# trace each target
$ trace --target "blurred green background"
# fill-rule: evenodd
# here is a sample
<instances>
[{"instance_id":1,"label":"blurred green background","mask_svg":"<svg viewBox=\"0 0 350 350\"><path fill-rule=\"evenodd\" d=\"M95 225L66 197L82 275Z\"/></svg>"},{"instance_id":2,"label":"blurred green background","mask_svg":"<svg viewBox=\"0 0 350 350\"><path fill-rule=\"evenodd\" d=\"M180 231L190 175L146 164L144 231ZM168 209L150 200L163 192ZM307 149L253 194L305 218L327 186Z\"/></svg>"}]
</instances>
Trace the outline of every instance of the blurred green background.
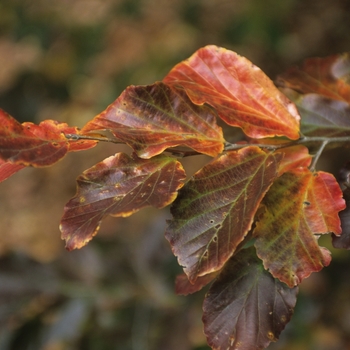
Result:
<instances>
[{"instance_id":1,"label":"blurred green background","mask_svg":"<svg viewBox=\"0 0 350 350\"><path fill-rule=\"evenodd\" d=\"M291 65L313 56L321 56L350 51L350 2L342 0L297 1L247 0L99 0L0 0L0 107L21 121L57 120L81 127L110 104L129 85L150 84L160 79L178 62L188 57L199 48L208 44L215 44L233 50L246 57L260 67L273 79ZM65 251L58 227L64 204L75 194L75 179L82 171L115 152L129 151L125 146L99 145L95 149L72 155L52 167L43 169L24 169L0 185L0 349L47 350L85 349L90 350L209 350L202 331L201 305L205 291L186 297L175 296L173 289L175 275L181 271L164 238L165 220L170 217L168 210L145 209L129 218L121 219L106 218L97 237L83 249L69 253ZM276 350L350 350L350 259L346 251L333 251L327 238L321 242L334 252L331 266L303 282L295 314L278 342L268 348ZM203 159L185 161L189 174L199 168Z\"/></svg>"}]
</instances>

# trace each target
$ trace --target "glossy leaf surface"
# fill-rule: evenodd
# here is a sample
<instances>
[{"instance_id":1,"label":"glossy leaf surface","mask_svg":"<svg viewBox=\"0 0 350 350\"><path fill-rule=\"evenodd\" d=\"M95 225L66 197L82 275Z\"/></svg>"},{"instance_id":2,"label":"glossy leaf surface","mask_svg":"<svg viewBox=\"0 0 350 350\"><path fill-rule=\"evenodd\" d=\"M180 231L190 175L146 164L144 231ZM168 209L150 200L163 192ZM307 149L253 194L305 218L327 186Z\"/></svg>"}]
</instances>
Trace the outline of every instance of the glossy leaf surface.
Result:
<instances>
[{"instance_id":1,"label":"glossy leaf surface","mask_svg":"<svg viewBox=\"0 0 350 350\"><path fill-rule=\"evenodd\" d=\"M171 203L176 197L178 189L182 187L185 177L185 173L180 163L172 158L164 156L155 157L151 160L140 159L135 156L130 157L122 152L106 159L87 170L77 178L77 194L66 204L60 227L62 234L62 238L66 240L66 246L68 250L82 247L97 233L100 223L104 216L109 215L120 217L126 217L147 206L153 206L160 209Z\"/></svg>"},{"instance_id":2,"label":"glossy leaf surface","mask_svg":"<svg viewBox=\"0 0 350 350\"><path fill-rule=\"evenodd\" d=\"M265 208L255 228L254 233L256 240L255 244L258 256L264 261L264 265L274 276L292 287L298 284L312 273L320 270L329 264L331 259L329 251L317 244L317 235L332 232L340 234L341 230L338 212L345 207L341 190L337 182L331 174L322 172L313 173L306 168L300 168L284 174L276 180L262 202Z\"/></svg>"},{"instance_id":3,"label":"glossy leaf surface","mask_svg":"<svg viewBox=\"0 0 350 350\"><path fill-rule=\"evenodd\" d=\"M193 284L198 277L219 270L234 252L239 243L243 240L251 227L255 213L262 198L277 175L278 164L281 157L266 153L257 147L253 146L237 151L229 152L210 163L196 173L190 181L185 185L171 209L173 218L169 223L166 233L166 237L169 241L173 250L189 279Z\"/></svg>"},{"instance_id":4,"label":"glossy leaf surface","mask_svg":"<svg viewBox=\"0 0 350 350\"><path fill-rule=\"evenodd\" d=\"M341 100L337 100L316 94L311 94L301 95L289 89L283 89L284 93L295 102L302 117L301 124L301 130L304 135L311 136L325 136L329 137L344 136L350 136L350 107L349 103Z\"/></svg>"},{"instance_id":5,"label":"glossy leaf surface","mask_svg":"<svg viewBox=\"0 0 350 350\"><path fill-rule=\"evenodd\" d=\"M266 348L271 341L276 341L292 316L298 291L297 287L290 289L283 283L273 278L263 267L261 261L257 258L253 247L241 251L228 261L222 272L211 287L205 298L203 308L203 315L204 329L208 343L213 349L222 350L257 350Z\"/></svg>"},{"instance_id":6,"label":"glossy leaf surface","mask_svg":"<svg viewBox=\"0 0 350 350\"><path fill-rule=\"evenodd\" d=\"M207 103L214 107L220 116L228 125L241 127L247 136L254 138L258 138L278 136L285 136L291 139L297 139L299 135L299 123L300 117L294 104L276 88L270 79L257 67L248 60L229 50L213 46L206 46L198 51L187 60L176 65L164 79L165 83L183 86L193 102L200 105Z\"/></svg>"},{"instance_id":7,"label":"glossy leaf surface","mask_svg":"<svg viewBox=\"0 0 350 350\"><path fill-rule=\"evenodd\" d=\"M79 133L78 129L70 127L66 124L51 120L45 120L38 125L28 122L21 124L5 112L0 109L0 157L4 160L17 164L27 166L34 166L39 167L52 165L65 156L68 151L74 151L88 149L95 146L97 142L88 140L81 140L77 141L69 140L65 137L65 133Z\"/></svg>"},{"instance_id":8,"label":"glossy leaf surface","mask_svg":"<svg viewBox=\"0 0 350 350\"><path fill-rule=\"evenodd\" d=\"M162 82L147 86L130 86L122 93L120 97L103 112L97 116L83 128L83 132L106 129L110 130L117 138L130 145L141 158L149 158L161 153L167 148L181 145L189 147L200 153L215 156L223 151L223 141L222 130L217 126L215 112L207 106L198 106L193 104L183 90L169 87Z\"/></svg>"},{"instance_id":9,"label":"glossy leaf surface","mask_svg":"<svg viewBox=\"0 0 350 350\"><path fill-rule=\"evenodd\" d=\"M294 66L278 77L277 84L282 87L292 89L301 94L308 94L312 93L321 95L333 99L343 101L350 102L350 57L349 52L341 55L334 55L323 58L311 58L305 61L300 67Z\"/></svg>"}]
</instances>

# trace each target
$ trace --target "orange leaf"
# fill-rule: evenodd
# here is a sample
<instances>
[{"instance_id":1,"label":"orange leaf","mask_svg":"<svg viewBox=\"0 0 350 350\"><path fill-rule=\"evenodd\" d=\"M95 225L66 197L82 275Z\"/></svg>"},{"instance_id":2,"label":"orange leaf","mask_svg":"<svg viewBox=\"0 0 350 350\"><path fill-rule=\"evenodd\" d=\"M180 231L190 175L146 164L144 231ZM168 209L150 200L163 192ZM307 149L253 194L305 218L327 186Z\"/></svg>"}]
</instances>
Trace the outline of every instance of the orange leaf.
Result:
<instances>
[{"instance_id":1,"label":"orange leaf","mask_svg":"<svg viewBox=\"0 0 350 350\"><path fill-rule=\"evenodd\" d=\"M68 151L73 151L91 148L96 145L96 141L71 141L66 139L65 132L70 133L78 133L77 128L68 127L67 124L51 120L45 120L38 125L28 122L21 124L4 111L0 110L0 155L3 160L20 165L27 166L34 166L39 167L52 165L65 156Z\"/></svg>"},{"instance_id":2,"label":"orange leaf","mask_svg":"<svg viewBox=\"0 0 350 350\"><path fill-rule=\"evenodd\" d=\"M300 117L294 104L276 88L270 79L264 74L262 70L254 65L248 60L231 51L214 46L206 46L198 51L187 60L180 63L173 68L163 81L174 86L183 86L191 100L198 105L208 103L216 109L220 117L229 125L241 127L247 136L254 138L258 138L278 136L285 136L291 139L299 139L299 123Z\"/></svg>"}]
</instances>

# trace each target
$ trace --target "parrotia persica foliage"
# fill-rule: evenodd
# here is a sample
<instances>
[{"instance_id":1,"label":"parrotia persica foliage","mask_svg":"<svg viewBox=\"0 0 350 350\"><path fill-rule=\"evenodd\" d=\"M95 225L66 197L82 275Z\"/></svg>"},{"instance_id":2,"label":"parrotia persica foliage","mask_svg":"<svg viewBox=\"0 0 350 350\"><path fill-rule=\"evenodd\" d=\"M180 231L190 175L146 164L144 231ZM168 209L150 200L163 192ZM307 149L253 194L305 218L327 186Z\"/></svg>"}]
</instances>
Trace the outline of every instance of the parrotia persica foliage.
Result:
<instances>
[{"instance_id":1,"label":"parrotia persica foliage","mask_svg":"<svg viewBox=\"0 0 350 350\"><path fill-rule=\"evenodd\" d=\"M276 340L293 314L299 283L313 272L319 271L331 261L330 251L318 245L318 236L332 232L334 247L350 249L349 195L350 181L350 165L345 165L340 185L332 174L315 170L317 160L327 145L350 145L350 61L349 54L307 60L299 67L294 67L278 77L275 84L254 64L234 52L214 46L207 46L194 53L191 57L175 66L163 80L147 86L130 86L106 109L86 124L81 130L53 120L45 120L38 125L18 122L4 111L0 111L0 181L4 180L26 166L42 167L53 165L71 151L83 151L95 146L100 140L125 143L133 149L132 155L117 153L83 172L77 179L77 193L65 206L60 228L68 250L84 247L96 234L105 215L126 217L147 206L162 208L171 204L172 219L168 221L165 236L184 271L176 280L176 293L185 295L193 293L210 284L203 305L203 324L208 343L213 349L227 350L234 349L246 350L263 349ZM204 154L213 158L187 181L180 158ZM245 136L239 143L230 143L218 123L219 118L226 125L224 130L241 129ZM108 139L100 133L107 130L113 134L114 139Z\"/></svg>"}]
</instances>

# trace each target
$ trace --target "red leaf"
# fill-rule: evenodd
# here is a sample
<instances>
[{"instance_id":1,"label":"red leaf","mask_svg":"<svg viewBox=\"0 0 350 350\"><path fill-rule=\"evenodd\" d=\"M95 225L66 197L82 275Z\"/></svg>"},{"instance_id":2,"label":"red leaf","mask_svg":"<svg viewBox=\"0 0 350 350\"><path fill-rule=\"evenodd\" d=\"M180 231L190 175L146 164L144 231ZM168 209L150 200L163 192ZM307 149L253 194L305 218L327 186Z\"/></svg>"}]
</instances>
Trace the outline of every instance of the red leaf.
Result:
<instances>
[{"instance_id":1,"label":"red leaf","mask_svg":"<svg viewBox=\"0 0 350 350\"><path fill-rule=\"evenodd\" d=\"M274 152L283 156L281 161L279 165L279 176L286 172L294 169L298 167L309 167L312 161L312 157L309 153L308 148L302 145L294 145L292 146L288 146L275 150ZM278 139L250 139L248 143L260 144L269 146L272 145L279 145L290 144L284 140Z\"/></svg>"},{"instance_id":2,"label":"red leaf","mask_svg":"<svg viewBox=\"0 0 350 350\"><path fill-rule=\"evenodd\" d=\"M5 161L0 158L0 182L4 181L5 180L9 177L17 172L23 168L25 167L23 165L15 164L8 162Z\"/></svg>"},{"instance_id":3,"label":"red leaf","mask_svg":"<svg viewBox=\"0 0 350 350\"><path fill-rule=\"evenodd\" d=\"M253 233L256 238L255 244L258 256L264 261L264 266L276 277L291 287L298 284L312 273L320 270L329 264L331 259L329 251L317 244L317 235L332 232L340 234L341 230L338 212L345 207L341 189L332 175L324 172L313 173L306 168L298 168L284 174L276 180L262 202L266 211L261 215Z\"/></svg>"},{"instance_id":4,"label":"red leaf","mask_svg":"<svg viewBox=\"0 0 350 350\"><path fill-rule=\"evenodd\" d=\"M290 171L296 168L302 167L306 168L310 166L313 157L309 153L308 148L302 145L296 145L294 146L286 147L275 151L275 153L279 153L283 154L283 158L280 163L279 168L279 176L286 172Z\"/></svg>"},{"instance_id":5,"label":"red leaf","mask_svg":"<svg viewBox=\"0 0 350 350\"><path fill-rule=\"evenodd\" d=\"M5 112L0 109L0 154L1 158L15 164L26 166L34 166L39 167L52 165L65 156L68 151L72 151L86 149L90 148L96 145L96 141L68 141L64 134L65 132L74 133L78 132L77 128L68 127L66 123L61 123L51 120L46 120L37 125L28 122L21 124Z\"/></svg>"},{"instance_id":6,"label":"red leaf","mask_svg":"<svg viewBox=\"0 0 350 350\"><path fill-rule=\"evenodd\" d=\"M88 243L98 231L100 223L104 216L109 215L120 217L126 217L147 206L153 206L160 209L171 203L176 197L178 189L182 187L185 177L185 173L180 163L173 158L162 156L155 157L150 160L139 159L134 155L131 159L127 154L120 153L106 159L85 171L77 179L78 186L76 195L69 201L65 207L60 227L62 234L62 238L66 240L66 248L70 250L80 248Z\"/></svg>"},{"instance_id":7,"label":"red leaf","mask_svg":"<svg viewBox=\"0 0 350 350\"><path fill-rule=\"evenodd\" d=\"M271 341L276 341L284 327L290 320L296 303L297 287L291 289L271 276L262 266L261 262L256 256L253 248L249 248L241 251L227 262L225 268L211 287L204 301L203 310L203 316L204 328L208 343L213 349L222 350L258 350L266 348Z\"/></svg>"},{"instance_id":8,"label":"red leaf","mask_svg":"<svg viewBox=\"0 0 350 350\"><path fill-rule=\"evenodd\" d=\"M229 152L205 166L193 176L180 192L178 197L171 209L173 218L169 223L166 233L166 237L169 241L180 265L184 266L184 270L192 284L198 277L219 270L232 255L240 242L242 242L251 227L255 213L261 200L277 175L277 167L281 156L266 153L257 147L253 146L244 148L238 151Z\"/></svg>"},{"instance_id":9,"label":"red leaf","mask_svg":"<svg viewBox=\"0 0 350 350\"><path fill-rule=\"evenodd\" d=\"M181 145L189 147L200 153L215 156L223 151L223 141L222 129L217 126L215 113L208 106L197 106L193 104L182 90L171 88L163 83L159 82L148 86L131 86L126 89L117 100L85 126L82 131L86 133L92 131L106 129L110 130L117 138L128 144L135 150L139 157L150 158L161 153L167 148Z\"/></svg>"},{"instance_id":10,"label":"red leaf","mask_svg":"<svg viewBox=\"0 0 350 350\"><path fill-rule=\"evenodd\" d=\"M299 123L300 117L293 103L275 87L271 80L257 67L248 60L231 51L214 46L206 46L198 51L187 60L180 63L173 68L163 81L174 86L183 86L191 100L195 103L200 105L207 103L216 109L220 117L229 125L241 127L247 136L254 138L258 138L278 136L285 136L291 139L299 139Z\"/></svg>"},{"instance_id":11,"label":"red leaf","mask_svg":"<svg viewBox=\"0 0 350 350\"><path fill-rule=\"evenodd\" d=\"M279 86L292 89L301 94L306 94L315 93L332 99L350 102L350 86L349 82L350 66L350 59L349 52L341 55L335 55L323 58L311 58L307 60L300 67L294 66L278 77L277 82Z\"/></svg>"}]
</instances>

